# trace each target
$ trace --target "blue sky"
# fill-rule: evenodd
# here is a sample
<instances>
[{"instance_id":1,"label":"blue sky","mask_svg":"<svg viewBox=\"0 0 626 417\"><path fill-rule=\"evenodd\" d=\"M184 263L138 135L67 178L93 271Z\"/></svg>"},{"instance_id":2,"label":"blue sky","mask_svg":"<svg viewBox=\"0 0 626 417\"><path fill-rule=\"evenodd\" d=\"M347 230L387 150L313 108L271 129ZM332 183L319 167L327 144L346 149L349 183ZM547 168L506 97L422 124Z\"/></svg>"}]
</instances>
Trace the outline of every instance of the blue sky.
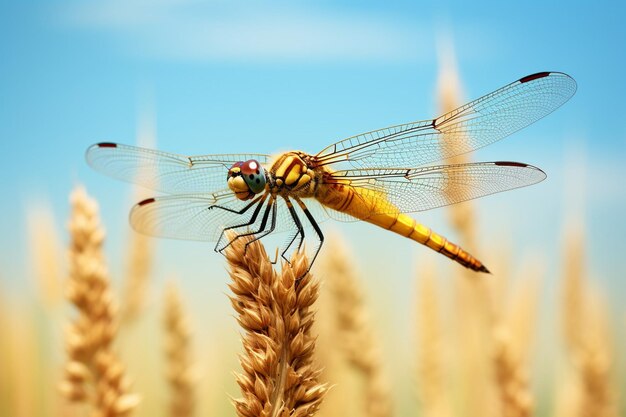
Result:
<instances>
[{"instance_id":1,"label":"blue sky","mask_svg":"<svg viewBox=\"0 0 626 417\"><path fill-rule=\"evenodd\" d=\"M37 201L49 201L62 227L67 214L67 194L74 184L81 182L101 201L103 216L109 230L111 252L118 251L128 230L125 218L131 203L129 187L91 172L82 157L87 145L101 140L135 143L140 118L154 119L158 148L181 153L272 152L294 148L315 152L332 142L363 131L434 116L437 70L437 41L446 34L452 37L467 99L478 97L522 76L547 69L570 73L580 86L574 99L548 118L473 156L478 160L520 160L545 168L550 178L539 186L484 199L481 223L487 237L496 238L503 230L516 247L542 250L548 258L559 256L562 222L570 209L564 195L582 193L590 239L592 269L617 288L625 270L623 259L626 199L623 161L626 156L626 117L623 40L626 36L624 6L617 2L570 3L524 2L383 2L365 1L271 2L172 0L118 0L112 1L0 2L0 164L1 170L0 269L3 281L15 282L26 268L25 207ZM365 264L375 249L363 236L378 239L408 256L427 256L426 250L363 225L345 226ZM161 245L163 269L177 270L174 254L199 258L204 268L222 268L223 260L197 244L174 242ZM441 211L420 215L420 219L448 231ZM399 268L408 276L414 266L411 260ZM396 253L384 249L380 259L392 260ZM372 265L372 275L385 272Z\"/></svg>"}]
</instances>

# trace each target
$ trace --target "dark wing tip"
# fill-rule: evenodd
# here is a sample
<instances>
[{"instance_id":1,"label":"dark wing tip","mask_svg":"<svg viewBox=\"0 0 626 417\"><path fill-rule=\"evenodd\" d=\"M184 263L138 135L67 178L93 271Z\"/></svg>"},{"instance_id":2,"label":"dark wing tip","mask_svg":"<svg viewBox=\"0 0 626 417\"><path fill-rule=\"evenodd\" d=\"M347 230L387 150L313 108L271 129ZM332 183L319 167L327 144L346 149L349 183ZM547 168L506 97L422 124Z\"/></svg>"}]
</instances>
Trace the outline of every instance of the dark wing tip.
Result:
<instances>
[{"instance_id":1,"label":"dark wing tip","mask_svg":"<svg viewBox=\"0 0 626 417\"><path fill-rule=\"evenodd\" d=\"M154 198L148 198L143 200L138 203L137 202L137 206L142 206L153 203L157 200Z\"/></svg>"},{"instance_id":2,"label":"dark wing tip","mask_svg":"<svg viewBox=\"0 0 626 417\"><path fill-rule=\"evenodd\" d=\"M493 164L500 166L507 166L522 167L524 168L530 166L527 164L518 162L506 161L497 161Z\"/></svg>"},{"instance_id":3,"label":"dark wing tip","mask_svg":"<svg viewBox=\"0 0 626 417\"><path fill-rule=\"evenodd\" d=\"M541 169L535 166L528 164L519 162L507 161L497 161L492 164L499 166L505 166L522 168L526 168L535 171L542 177L536 181L540 182L547 178L547 174Z\"/></svg>"},{"instance_id":4,"label":"dark wing tip","mask_svg":"<svg viewBox=\"0 0 626 417\"><path fill-rule=\"evenodd\" d=\"M527 83L532 81L550 76L568 79L573 85L573 89L572 96L577 88L577 84L573 77L565 73L556 71L546 71L544 72L540 72L533 74L528 75L519 79L518 82L522 84Z\"/></svg>"},{"instance_id":5,"label":"dark wing tip","mask_svg":"<svg viewBox=\"0 0 626 417\"><path fill-rule=\"evenodd\" d=\"M540 72L526 76L519 79L520 84L521 83L526 83L531 81L549 76L552 72Z\"/></svg>"},{"instance_id":6,"label":"dark wing tip","mask_svg":"<svg viewBox=\"0 0 626 417\"><path fill-rule=\"evenodd\" d=\"M101 142L92 145L87 148L85 152L85 159L87 160L88 164L92 166L92 167L96 167L95 160L98 159L100 153L99 150L108 148L109 149L113 149L118 147L117 143L107 142Z\"/></svg>"},{"instance_id":7,"label":"dark wing tip","mask_svg":"<svg viewBox=\"0 0 626 417\"><path fill-rule=\"evenodd\" d=\"M99 142L101 143L97 143L95 146L99 148L116 148L118 145L116 143L108 142Z\"/></svg>"}]
</instances>

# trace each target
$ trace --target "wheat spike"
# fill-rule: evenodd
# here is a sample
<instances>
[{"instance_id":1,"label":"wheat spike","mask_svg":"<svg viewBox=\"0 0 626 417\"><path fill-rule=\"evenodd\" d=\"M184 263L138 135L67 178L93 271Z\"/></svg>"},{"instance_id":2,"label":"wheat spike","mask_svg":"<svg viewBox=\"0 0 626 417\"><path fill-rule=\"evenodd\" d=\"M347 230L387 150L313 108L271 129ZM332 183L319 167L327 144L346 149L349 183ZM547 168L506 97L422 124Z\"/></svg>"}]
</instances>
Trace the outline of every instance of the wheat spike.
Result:
<instances>
[{"instance_id":1,"label":"wheat spike","mask_svg":"<svg viewBox=\"0 0 626 417\"><path fill-rule=\"evenodd\" d=\"M382 355L376 341L366 309L363 295L352 264L345 248L345 244L337 235L333 235L328 240L326 251L327 255L324 265L325 282L329 289L334 307L340 347L346 360L357 370L361 373L365 381L365 415L371 417L390 417L393 412L390 387L382 366Z\"/></svg>"},{"instance_id":2,"label":"wheat spike","mask_svg":"<svg viewBox=\"0 0 626 417\"><path fill-rule=\"evenodd\" d=\"M129 237L129 245L125 281L123 308L122 313L122 317L125 322L134 320L144 307L147 289L151 272L152 266L154 238L137 233L133 231Z\"/></svg>"},{"instance_id":3,"label":"wheat spike","mask_svg":"<svg viewBox=\"0 0 626 417\"><path fill-rule=\"evenodd\" d=\"M525 267L519 275L521 283L517 288L509 288L510 297L505 297L504 287L499 298L505 300L498 308L492 339L493 364L496 390L500 399L503 417L527 417L533 414L534 401L529 380L529 360L538 303L539 284L543 269L541 260L529 259L524 263Z\"/></svg>"},{"instance_id":4,"label":"wheat spike","mask_svg":"<svg viewBox=\"0 0 626 417\"><path fill-rule=\"evenodd\" d=\"M447 37L439 40L438 48L439 70L437 82L437 97L439 112L443 114L453 110L460 106L463 97L462 86L457 66L453 42ZM448 211L451 223L461 235L460 242L469 248L474 248L476 243L476 213L475 206L470 202L465 202L450 206ZM470 157L466 154L462 154L446 160L446 163L453 164L470 163ZM455 194L457 190L450 188L445 191L451 195Z\"/></svg>"},{"instance_id":5,"label":"wheat spike","mask_svg":"<svg viewBox=\"0 0 626 417\"><path fill-rule=\"evenodd\" d=\"M6 394L7 404L7 416L16 417L28 417L36 415L42 411L40 403L41 397L38 392L33 392L39 388L39 382L41 365L40 354L38 350L41 346L37 339L33 312L30 305L17 304L13 303L9 306L4 306L7 316L2 324L4 333L1 339L2 349L0 353L4 354L2 363L3 375L0 379L4 380L0 387L5 384L6 392L0 392L0 398Z\"/></svg>"},{"instance_id":6,"label":"wheat spike","mask_svg":"<svg viewBox=\"0 0 626 417\"><path fill-rule=\"evenodd\" d=\"M121 316L124 324L134 321L145 306L152 269L155 246L155 239L133 231L129 232L125 274ZM143 108L140 114L137 127L137 146L148 148L156 148L156 117L152 103L143 103ZM146 189L136 186L133 190L133 201L139 201L152 196ZM137 177L157 177L158 173L147 165L136 173Z\"/></svg>"},{"instance_id":7,"label":"wheat spike","mask_svg":"<svg viewBox=\"0 0 626 417\"><path fill-rule=\"evenodd\" d=\"M169 410L170 417L189 417L193 415L195 406L195 381L190 356L190 333L188 321L178 289L174 284L170 283L166 290L165 301L164 325L166 337L166 346L165 350L167 371L167 378L171 393Z\"/></svg>"},{"instance_id":8,"label":"wheat spike","mask_svg":"<svg viewBox=\"0 0 626 417\"><path fill-rule=\"evenodd\" d=\"M580 375L581 385L581 397L582 401L580 415L586 417L615 417L619 416L617 401L617 388L615 384L613 373L615 366L609 333L609 323L605 300L594 291L587 291L590 295L587 303L588 325L593 330L586 332L585 343L578 358L577 368Z\"/></svg>"},{"instance_id":9,"label":"wheat spike","mask_svg":"<svg viewBox=\"0 0 626 417\"><path fill-rule=\"evenodd\" d=\"M616 394L612 372L614 362L610 345L608 316L601 298L585 278L584 244L585 240L581 229L572 229L567 232L563 281L563 309L562 313L563 333L577 382L575 386L577 403L574 413L577 417L616 417L618 413Z\"/></svg>"},{"instance_id":10,"label":"wheat spike","mask_svg":"<svg viewBox=\"0 0 626 417\"><path fill-rule=\"evenodd\" d=\"M36 277L41 299L48 308L52 308L57 306L61 300L61 282L62 270L61 266L62 252L60 241L55 229L54 217L50 208L46 205L29 207L27 214L27 220L34 271Z\"/></svg>"},{"instance_id":11,"label":"wheat spike","mask_svg":"<svg viewBox=\"0 0 626 417\"><path fill-rule=\"evenodd\" d=\"M444 373L444 365L442 323L440 312L439 297L434 268L430 262L421 265L417 278L416 312L417 354L416 364L418 387L418 395L425 417L445 417L451 414L447 400Z\"/></svg>"},{"instance_id":12,"label":"wheat spike","mask_svg":"<svg viewBox=\"0 0 626 417\"><path fill-rule=\"evenodd\" d=\"M67 298L78 311L78 315L68 328L66 336L66 346L68 358L60 388L61 392L71 401L92 403L94 417L116 417L128 415L138 403L139 396L129 393L129 383L125 375L123 366L112 350L112 344L117 332L115 307L103 255L102 247L105 234L99 219L97 203L87 195L83 187L78 187L71 195L72 210L69 225L71 240L69 252L69 279L67 285Z\"/></svg>"},{"instance_id":13,"label":"wheat spike","mask_svg":"<svg viewBox=\"0 0 626 417\"><path fill-rule=\"evenodd\" d=\"M564 266L562 303L563 311L561 317L563 329L563 334L567 346L570 351L575 352L579 349L583 343L579 329L584 318L584 263L583 259L584 255L584 242L581 230L570 230L566 241Z\"/></svg>"},{"instance_id":14,"label":"wheat spike","mask_svg":"<svg viewBox=\"0 0 626 417\"><path fill-rule=\"evenodd\" d=\"M315 339L311 332L314 319L313 305L318 296L319 285L307 271L308 261L302 253L295 254L290 264L283 264L281 273L275 272L261 243L246 237L237 239L226 250L232 282L229 286L232 292L231 303L237 314L238 322L245 332L243 339L244 353L239 357L244 372L235 376L244 398L233 400L237 413L241 417L299 417L314 416L327 390L327 386L318 382L321 370L314 365L313 358Z\"/></svg>"},{"instance_id":15,"label":"wheat spike","mask_svg":"<svg viewBox=\"0 0 626 417\"><path fill-rule=\"evenodd\" d=\"M497 326L494 332L494 365L496 381L496 387L500 397L502 413L502 417L528 417L532 415L533 405L532 394L531 396L527 371L522 358L516 348L511 328L502 323L501 325Z\"/></svg>"}]
</instances>

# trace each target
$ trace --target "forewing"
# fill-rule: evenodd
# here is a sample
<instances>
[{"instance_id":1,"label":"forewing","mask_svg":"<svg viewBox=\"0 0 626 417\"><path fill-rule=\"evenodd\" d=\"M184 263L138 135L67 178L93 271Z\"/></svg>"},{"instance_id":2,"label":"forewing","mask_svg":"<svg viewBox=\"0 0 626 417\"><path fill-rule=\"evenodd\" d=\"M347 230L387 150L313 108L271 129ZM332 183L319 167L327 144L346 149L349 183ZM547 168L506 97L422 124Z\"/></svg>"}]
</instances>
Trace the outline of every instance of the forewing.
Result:
<instances>
[{"instance_id":1,"label":"forewing","mask_svg":"<svg viewBox=\"0 0 626 417\"><path fill-rule=\"evenodd\" d=\"M144 234L155 236L186 240L217 241L225 227L241 226L234 231L241 234L247 231L259 231L270 200L269 196L262 201L253 205L246 211L242 213L236 213L252 202L238 200L229 189L222 192L213 194L196 194L163 196L146 199L134 206L130 215L130 223L135 230ZM293 220L282 197L278 197L275 202L276 206L276 215L274 233L289 231L294 233L297 229ZM319 210L319 203L312 201L310 208L315 211L314 215L318 221L324 220L327 216L322 216L323 210ZM272 221L270 208L264 230L269 230ZM302 213L297 213L303 224L307 220ZM258 207L258 213L255 220L252 219Z\"/></svg>"},{"instance_id":2,"label":"forewing","mask_svg":"<svg viewBox=\"0 0 626 417\"><path fill-rule=\"evenodd\" d=\"M135 230L141 233L154 236L188 240L216 241L223 227L231 221L238 219L243 221L249 218L252 211L244 215L235 214L228 211L212 207L218 204L233 210L239 210L245 206L244 202L236 199L232 192L223 194L207 195L179 195L155 197L141 201L132 208L130 215L130 223Z\"/></svg>"},{"instance_id":3,"label":"forewing","mask_svg":"<svg viewBox=\"0 0 626 417\"><path fill-rule=\"evenodd\" d=\"M531 165L513 162L484 162L476 163L436 166L413 169L392 169L380 170L376 169L339 171L333 174L333 179L347 187L353 187L356 198L362 198L369 203L364 205L369 212L359 213L359 217L366 218L372 214L392 214L401 212L405 213L423 211L537 183L545 179L545 172Z\"/></svg>"},{"instance_id":4,"label":"forewing","mask_svg":"<svg viewBox=\"0 0 626 417\"><path fill-rule=\"evenodd\" d=\"M531 124L552 112L571 98L576 90L576 82L566 74L555 72L544 72L525 77L437 118L389 127L348 138L329 146L316 156L320 165L334 164L339 167L347 163L354 168L366 168L415 167L441 160L472 151L497 141Z\"/></svg>"},{"instance_id":5,"label":"forewing","mask_svg":"<svg viewBox=\"0 0 626 417\"><path fill-rule=\"evenodd\" d=\"M228 171L234 162L256 159L262 164L268 163L268 156L257 154L238 154L186 156L150 149L112 143L99 143L88 148L86 154L87 161L94 169L111 177L124 181L134 183L158 191L170 194L212 193L225 187Z\"/></svg>"}]
</instances>

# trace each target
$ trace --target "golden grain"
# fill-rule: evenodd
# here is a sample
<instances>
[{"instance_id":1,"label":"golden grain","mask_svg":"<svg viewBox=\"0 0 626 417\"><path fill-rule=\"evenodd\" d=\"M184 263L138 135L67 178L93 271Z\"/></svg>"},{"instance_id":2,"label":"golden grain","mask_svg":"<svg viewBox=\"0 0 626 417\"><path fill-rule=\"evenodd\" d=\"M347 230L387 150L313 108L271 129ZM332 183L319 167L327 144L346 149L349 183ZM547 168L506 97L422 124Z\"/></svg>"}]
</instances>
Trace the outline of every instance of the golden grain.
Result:
<instances>
[{"instance_id":1,"label":"golden grain","mask_svg":"<svg viewBox=\"0 0 626 417\"><path fill-rule=\"evenodd\" d=\"M41 300L49 308L58 306L61 300L62 263L63 255L59 238L56 231L54 217L50 208L44 204L37 206L30 206L27 211L27 221L29 236L29 240L31 251L32 263Z\"/></svg>"},{"instance_id":2,"label":"golden grain","mask_svg":"<svg viewBox=\"0 0 626 417\"><path fill-rule=\"evenodd\" d=\"M583 222L576 222L576 226L570 226L566 231L566 241L564 261L562 318L563 333L570 358L570 362L574 369L572 373L576 381L575 388L577 402L574 415L580 417L616 417L618 413L617 398L613 372L614 362L611 344L608 317L604 300L585 278L585 240L580 224Z\"/></svg>"},{"instance_id":3,"label":"golden grain","mask_svg":"<svg viewBox=\"0 0 626 417\"><path fill-rule=\"evenodd\" d=\"M543 269L541 260L530 258L525 262L520 275L520 284L514 288L510 280L507 280L495 297L502 300L496 307L496 315L492 341L493 366L495 378L495 385L504 417L524 417L533 415L534 399L530 382L529 365L530 353L536 324L536 311L538 306L539 284Z\"/></svg>"},{"instance_id":4,"label":"golden grain","mask_svg":"<svg viewBox=\"0 0 626 417\"><path fill-rule=\"evenodd\" d=\"M190 332L188 320L178 289L174 284L170 283L167 287L165 297L164 327L166 339L165 353L167 370L166 374L170 389L169 416L174 417L188 417L194 415L195 403L195 379L191 362L190 343Z\"/></svg>"},{"instance_id":5,"label":"golden grain","mask_svg":"<svg viewBox=\"0 0 626 417\"><path fill-rule=\"evenodd\" d=\"M516 348L511 328L503 324L499 324L494 331L494 345L493 349L496 384L497 390L500 398L502 413L502 417L527 417L532 415L533 407L533 401L532 394L530 390L529 379L526 366Z\"/></svg>"},{"instance_id":6,"label":"golden grain","mask_svg":"<svg viewBox=\"0 0 626 417\"><path fill-rule=\"evenodd\" d=\"M135 232L130 233L128 246L126 272L124 281L123 300L123 306L121 314L123 322L129 322L135 320L144 307L149 280L151 274L153 253L154 238L139 234Z\"/></svg>"},{"instance_id":7,"label":"golden grain","mask_svg":"<svg viewBox=\"0 0 626 417\"><path fill-rule=\"evenodd\" d=\"M92 404L93 417L116 417L128 415L140 401L138 395L129 393L129 383L121 363L113 352L112 345L117 332L116 319L116 311L104 260L102 248L105 232L100 224L97 203L87 195L83 188L79 187L72 192L71 198L72 210L69 225L71 239L69 253L69 278L67 286L67 297L77 310L78 314L68 327L66 337L66 347L68 358L60 386L60 390L65 397L74 402L86 402Z\"/></svg>"},{"instance_id":8,"label":"golden grain","mask_svg":"<svg viewBox=\"0 0 626 417\"><path fill-rule=\"evenodd\" d=\"M324 264L324 279L332 298L337 329L338 344L346 361L363 376L365 383L364 399L365 403L365 415L371 417L387 417L392 415L393 411L390 386L383 369L383 361L382 354L378 345L368 316L360 283L354 271L354 267L347 252L345 243L340 241L339 236L335 234L330 237L325 249L327 253Z\"/></svg>"},{"instance_id":9,"label":"golden grain","mask_svg":"<svg viewBox=\"0 0 626 417\"><path fill-rule=\"evenodd\" d=\"M417 347L416 366L417 373L418 395L424 417L445 417L451 414L449 399L447 395L444 365L444 340L440 301L434 267L432 263L423 262L417 276L416 313L415 317L416 325Z\"/></svg>"},{"instance_id":10,"label":"golden grain","mask_svg":"<svg viewBox=\"0 0 626 417\"><path fill-rule=\"evenodd\" d=\"M150 282L154 253L155 239L131 230L128 236L128 242L126 252L121 314L122 323L127 324L136 320L145 306ZM156 148L156 118L152 104L148 103L143 103L137 127L137 146L148 148ZM133 201L140 201L152 196L152 192L138 186L134 186L132 194ZM135 174L139 178L158 178L158 172L148 166L144 166Z\"/></svg>"},{"instance_id":11,"label":"golden grain","mask_svg":"<svg viewBox=\"0 0 626 417\"><path fill-rule=\"evenodd\" d=\"M589 331L585 332L585 342L582 346L577 357L573 358L579 375L580 402L580 415L582 417L615 417L619 416L617 400L617 389L614 378L615 363L611 346L612 342L609 336L609 330L608 315L605 301L596 301L590 296L586 313L588 317L587 323Z\"/></svg>"},{"instance_id":12,"label":"golden grain","mask_svg":"<svg viewBox=\"0 0 626 417\"><path fill-rule=\"evenodd\" d=\"M449 37L439 39L438 50L439 70L437 82L437 98L439 113L443 114L451 111L459 107L462 103L463 95L461 82L457 66L453 43ZM476 234L476 211L473 203L468 201L457 204L451 205L448 210L450 222L460 234L460 242L469 248L475 248L477 243ZM466 154L461 154L446 160L446 163L453 164L460 164L470 162L470 157ZM454 187L450 187L445 190L450 196L454 195L457 191Z\"/></svg>"},{"instance_id":13,"label":"golden grain","mask_svg":"<svg viewBox=\"0 0 626 417\"><path fill-rule=\"evenodd\" d=\"M327 390L327 386L318 382L321 370L314 365L313 354L315 347L315 338L311 333L314 317L313 305L318 296L319 285L307 271L308 259L301 253L294 255L290 264L283 264L281 273L275 272L260 241L251 242L248 237L236 240L226 251L232 281L230 287L232 292L231 303L237 314L237 319L244 332L243 341L244 353L239 357L243 372L235 377L244 397L232 400L239 417L297 417L314 416Z\"/></svg>"},{"instance_id":14,"label":"golden grain","mask_svg":"<svg viewBox=\"0 0 626 417\"><path fill-rule=\"evenodd\" d=\"M581 229L572 229L568 231L565 242L563 270L562 307L561 321L563 330L563 334L567 347L572 351L577 351L582 346L580 327L583 323L585 315L584 294L584 242Z\"/></svg>"}]
</instances>

